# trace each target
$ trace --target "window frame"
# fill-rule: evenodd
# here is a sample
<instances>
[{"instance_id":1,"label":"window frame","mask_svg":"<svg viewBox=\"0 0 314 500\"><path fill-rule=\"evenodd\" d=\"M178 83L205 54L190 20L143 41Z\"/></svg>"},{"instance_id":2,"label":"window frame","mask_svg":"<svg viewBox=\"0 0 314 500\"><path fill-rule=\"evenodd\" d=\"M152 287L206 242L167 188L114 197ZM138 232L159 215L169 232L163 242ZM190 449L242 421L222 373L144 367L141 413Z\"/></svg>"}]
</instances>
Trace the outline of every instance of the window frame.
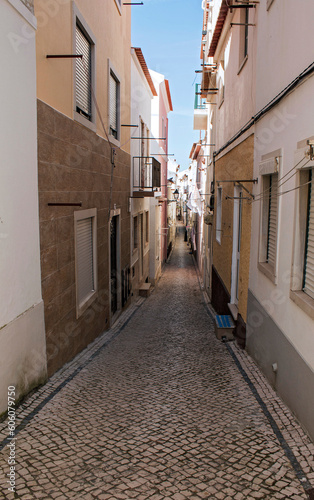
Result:
<instances>
[{"instance_id":1,"label":"window frame","mask_svg":"<svg viewBox=\"0 0 314 500\"><path fill-rule=\"evenodd\" d=\"M98 284L97 261L97 208L91 208L93 209L82 210L74 212L74 236L75 258L75 276L76 298L76 318L78 319L83 313L97 297L98 293ZM79 298L79 292L78 285L79 281L78 256L77 223L81 220L88 219L90 218L92 221L92 234L93 268L92 270L93 274L93 278L94 288L80 303Z\"/></svg>"},{"instance_id":2,"label":"window frame","mask_svg":"<svg viewBox=\"0 0 314 500\"><path fill-rule=\"evenodd\" d=\"M76 27L78 25L82 32L89 42L91 46L91 87L92 85L91 93L92 95L92 89L96 94L96 38L88 24L75 4L73 3L72 17L73 19L73 38L72 42L73 50L73 54L76 54ZM91 95L91 118L90 120L82 114L78 113L76 110L76 58L73 59L73 119L83 125L96 132L96 108L94 100Z\"/></svg>"},{"instance_id":3,"label":"window frame","mask_svg":"<svg viewBox=\"0 0 314 500\"><path fill-rule=\"evenodd\" d=\"M145 211L145 245L148 245L149 243L149 211Z\"/></svg>"},{"instance_id":4,"label":"window frame","mask_svg":"<svg viewBox=\"0 0 314 500\"><path fill-rule=\"evenodd\" d=\"M216 226L215 230L216 234L216 240L221 246L222 236L222 198L223 200L222 193L222 186L218 186L217 188L217 192L216 213Z\"/></svg>"},{"instance_id":5,"label":"window frame","mask_svg":"<svg viewBox=\"0 0 314 500\"><path fill-rule=\"evenodd\" d=\"M308 315L314 320L314 299L304 291L304 273L306 253L307 224L308 220L309 194L309 184L299 188L309 180L309 171L312 170L312 183L314 174L314 160L307 161L306 153L309 149L309 145L299 148L295 153L294 162L297 167L297 186L299 187L295 192L295 211L293 237L293 250L291 274L290 293L290 299ZM301 161L304 157L304 162Z\"/></svg>"},{"instance_id":6,"label":"window frame","mask_svg":"<svg viewBox=\"0 0 314 500\"><path fill-rule=\"evenodd\" d=\"M138 214L134 216L133 217L133 251L134 253L137 249L138 251L139 243L139 233L138 235L139 221Z\"/></svg>"},{"instance_id":7,"label":"window frame","mask_svg":"<svg viewBox=\"0 0 314 500\"><path fill-rule=\"evenodd\" d=\"M108 71L107 90L108 88L107 95L107 101L108 111L107 115L108 127L109 138L112 143L117 146L120 146L121 132L121 79L118 73L113 65L108 58ZM116 111L117 115L116 117L117 125L117 138L112 134L110 130L110 80L111 76L116 80L117 86L117 101L116 105L117 107Z\"/></svg>"},{"instance_id":8,"label":"window frame","mask_svg":"<svg viewBox=\"0 0 314 500\"><path fill-rule=\"evenodd\" d=\"M239 49L239 66L238 75L239 75L246 62L248 58L249 40L249 26L247 25L249 22L250 8L241 9L240 16L240 24L246 24L240 26Z\"/></svg>"},{"instance_id":9,"label":"window frame","mask_svg":"<svg viewBox=\"0 0 314 500\"><path fill-rule=\"evenodd\" d=\"M261 178L261 191L262 195L260 205L260 217L259 240L258 263L258 269L275 284L277 284L279 239L279 224L280 220L279 216L280 212L280 190L281 154L275 155L274 153L269 155L266 159L260 162L259 171ZM275 229L276 233L274 265L271 264L268 260L269 238L270 208L271 199L269 194L271 194L270 187L270 178L275 175L277 176L277 193L276 191L277 201L276 225Z\"/></svg>"},{"instance_id":10,"label":"window frame","mask_svg":"<svg viewBox=\"0 0 314 500\"><path fill-rule=\"evenodd\" d=\"M114 0L120 15L122 15L122 0Z\"/></svg>"}]
</instances>

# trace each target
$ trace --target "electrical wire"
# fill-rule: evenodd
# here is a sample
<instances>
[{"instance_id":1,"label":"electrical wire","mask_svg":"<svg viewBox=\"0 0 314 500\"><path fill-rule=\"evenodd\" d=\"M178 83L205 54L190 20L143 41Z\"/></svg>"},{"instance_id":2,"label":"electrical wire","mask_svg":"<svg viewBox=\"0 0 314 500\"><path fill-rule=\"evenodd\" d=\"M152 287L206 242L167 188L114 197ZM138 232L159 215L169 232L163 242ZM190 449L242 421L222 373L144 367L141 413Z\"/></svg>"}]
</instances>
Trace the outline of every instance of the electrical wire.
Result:
<instances>
[{"instance_id":1,"label":"electrical wire","mask_svg":"<svg viewBox=\"0 0 314 500\"><path fill-rule=\"evenodd\" d=\"M297 174L297 171L293 172L293 173L290 177L280 184L279 183L285 178L294 170L297 168L300 163L306 159L307 158L302 158L298 163L283 176L279 179L278 180L278 184L277 189L283 185L287 182ZM271 191L271 187L270 187L265 190L257 195L254 196L254 200L252 201L258 201L266 197L267 194ZM304 165L303 164L302 168L306 166L310 161L310 159L308 159Z\"/></svg>"},{"instance_id":2,"label":"electrical wire","mask_svg":"<svg viewBox=\"0 0 314 500\"><path fill-rule=\"evenodd\" d=\"M314 61L304 70L291 82L270 101L258 112L230 139L217 151L213 155L217 156L230 145L234 142L240 137L248 130L267 113L275 106L285 97L291 92L306 78L311 76L314 71Z\"/></svg>"},{"instance_id":3,"label":"electrical wire","mask_svg":"<svg viewBox=\"0 0 314 500\"><path fill-rule=\"evenodd\" d=\"M278 178L278 183L282 181L288 175L299 166L300 162L301 163L307 158L304 157L295 165L284 175L279 179ZM269 188L264 191L254 196L256 198L263 195L265 193L269 191L270 191L271 188ZM293 177L294 176L292 176L283 183L277 186L279 187L289 180L289 179ZM310 160L306 160L308 161L302 166L304 167Z\"/></svg>"}]
</instances>

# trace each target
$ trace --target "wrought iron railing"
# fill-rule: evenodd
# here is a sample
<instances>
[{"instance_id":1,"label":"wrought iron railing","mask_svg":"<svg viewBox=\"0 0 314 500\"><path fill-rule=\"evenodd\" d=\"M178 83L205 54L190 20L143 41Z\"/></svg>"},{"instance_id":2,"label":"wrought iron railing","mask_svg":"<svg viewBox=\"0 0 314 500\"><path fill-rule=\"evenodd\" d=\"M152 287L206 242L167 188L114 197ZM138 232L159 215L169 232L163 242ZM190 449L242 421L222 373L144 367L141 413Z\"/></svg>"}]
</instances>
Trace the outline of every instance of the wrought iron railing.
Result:
<instances>
[{"instance_id":1,"label":"wrought iron railing","mask_svg":"<svg viewBox=\"0 0 314 500\"><path fill-rule=\"evenodd\" d=\"M133 189L136 191L152 191L156 188L159 188L161 185L161 164L153 157L147 156L149 157L133 157Z\"/></svg>"}]
</instances>

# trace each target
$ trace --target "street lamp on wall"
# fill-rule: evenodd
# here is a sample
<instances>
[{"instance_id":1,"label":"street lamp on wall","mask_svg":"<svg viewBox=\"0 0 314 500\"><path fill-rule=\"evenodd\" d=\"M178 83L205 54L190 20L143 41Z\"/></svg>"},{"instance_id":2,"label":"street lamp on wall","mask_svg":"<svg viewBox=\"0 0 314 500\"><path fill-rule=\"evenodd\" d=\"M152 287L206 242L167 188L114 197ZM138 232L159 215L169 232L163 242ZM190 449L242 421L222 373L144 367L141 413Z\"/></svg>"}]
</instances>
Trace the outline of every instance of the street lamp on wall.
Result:
<instances>
[{"instance_id":1,"label":"street lamp on wall","mask_svg":"<svg viewBox=\"0 0 314 500\"><path fill-rule=\"evenodd\" d=\"M175 202L176 201L177 201L179 197L179 193L178 189L176 189L173 194Z\"/></svg>"}]
</instances>

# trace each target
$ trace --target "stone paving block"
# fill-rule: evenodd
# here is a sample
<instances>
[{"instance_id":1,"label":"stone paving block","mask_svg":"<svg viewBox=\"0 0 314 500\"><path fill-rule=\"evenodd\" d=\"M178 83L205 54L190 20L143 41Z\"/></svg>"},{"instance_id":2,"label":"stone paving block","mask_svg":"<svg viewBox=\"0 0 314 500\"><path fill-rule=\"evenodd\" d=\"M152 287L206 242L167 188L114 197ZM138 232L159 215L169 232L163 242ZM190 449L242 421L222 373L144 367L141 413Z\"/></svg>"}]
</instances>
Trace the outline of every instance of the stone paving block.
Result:
<instances>
[{"instance_id":1,"label":"stone paving block","mask_svg":"<svg viewBox=\"0 0 314 500\"><path fill-rule=\"evenodd\" d=\"M309 484L314 482L313 445L285 406L270 387L252 360L233 343L223 344L216 339L210 316L210 307L200 289L192 258L182 240L178 239L170 261L152 294L146 299L142 298L126 311L114 326L72 361L55 374L45 386L32 394L17 410L17 421L27 419L25 427L18 434L19 458L23 468L19 470L18 493L22 500L41 498L86 500L90 498L102 500L164 500L284 498L307 499L305 490L277 437L269 420L240 372L235 359L247 374L282 433L286 444L294 455ZM0 436L6 437L6 422L0 425ZM0 451L2 464L7 457L7 449ZM4 488L4 499L12 500Z\"/></svg>"}]
</instances>

